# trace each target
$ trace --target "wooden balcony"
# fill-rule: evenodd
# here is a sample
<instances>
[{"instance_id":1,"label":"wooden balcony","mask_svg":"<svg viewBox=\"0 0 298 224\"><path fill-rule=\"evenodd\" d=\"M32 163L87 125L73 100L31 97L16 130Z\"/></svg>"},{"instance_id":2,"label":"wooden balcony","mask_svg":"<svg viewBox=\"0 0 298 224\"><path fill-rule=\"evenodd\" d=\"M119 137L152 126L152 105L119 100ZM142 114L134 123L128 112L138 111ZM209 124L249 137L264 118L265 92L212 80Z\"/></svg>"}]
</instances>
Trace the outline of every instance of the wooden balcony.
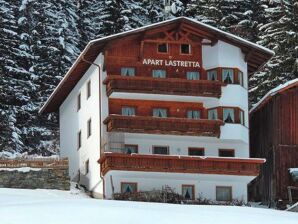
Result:
<instances>
[{"instance_id":1,"label":"wooden balcony","mask_svg":"<svg viewBox=\"0 0 298 224\"><path fill-rule=\"evenodd\" d=\"M176 95L199 96L220 98L221 94L221 87L226 84L218 81L202 80L189 80L173 78L169 78L161 79L163 78L141 77L131 77L116 75L109 75L104 82L107 86L106 90L109 97L113 92L121 92L144 93L159 94Z\"/></svg>"},{"instance_id":2,"label":"wooden balcony","mask_svg":"<svg viewBox=\"0 0 298 224\"><path fill-rule=\"evenodd\" d=\"M112 170L133 171L158 172L188 173L207 174L241 175L246 176L255 176L259 175L260 165L266 161L262 159L250 159L210 157L175 156L163 155L125 154L117 153L104 153L99 160L101 167L101 171L103 175Z\"/></svg>"},{"instance_id":3,"label":"wooden balcony","mask_svg":"<svg viewBox=\"0 0 298 224\"><path fill-rule=\"evenodd\" d=\"M208 120L204 119L196 120L184 118L158 118L154 117L134 116L110 115L103 121L107 126L107 131L109 132L113 131L118 132L141 133L156 134L165 134L180 135L197 136L220 137L220 126L223 125L223 122L219 120Z\"/></svg>"}]
</instances>

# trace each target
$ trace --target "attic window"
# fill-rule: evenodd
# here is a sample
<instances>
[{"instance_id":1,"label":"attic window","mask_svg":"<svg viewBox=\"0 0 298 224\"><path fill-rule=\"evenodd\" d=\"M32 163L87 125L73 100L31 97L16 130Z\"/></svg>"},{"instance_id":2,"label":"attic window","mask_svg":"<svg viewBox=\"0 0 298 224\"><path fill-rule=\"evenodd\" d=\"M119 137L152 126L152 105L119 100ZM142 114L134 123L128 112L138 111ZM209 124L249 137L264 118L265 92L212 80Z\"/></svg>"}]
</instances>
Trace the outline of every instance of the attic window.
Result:
<instances>
[{"instance_id":1,"label":"attic window","mask_svg":"<svg viewBox=\"0 0 298 224\"><path fill-rule=\"evenodd\" d=\"M191 46L188 44L181 44L181 48L180 46L181 49L180 50L181 54L190 54L191 52Z\"/></svg>"},{"instance_id":2,"label":"attic window","mask_svg":"<svg viewBox=\"0 0 298 224\"><path fill-rule=\"evenodd\" d=\"M168 51L168 44L164 43L160 44L158 44L158 52L161 53L167 53Z\"/></svg>"}]
</instances>

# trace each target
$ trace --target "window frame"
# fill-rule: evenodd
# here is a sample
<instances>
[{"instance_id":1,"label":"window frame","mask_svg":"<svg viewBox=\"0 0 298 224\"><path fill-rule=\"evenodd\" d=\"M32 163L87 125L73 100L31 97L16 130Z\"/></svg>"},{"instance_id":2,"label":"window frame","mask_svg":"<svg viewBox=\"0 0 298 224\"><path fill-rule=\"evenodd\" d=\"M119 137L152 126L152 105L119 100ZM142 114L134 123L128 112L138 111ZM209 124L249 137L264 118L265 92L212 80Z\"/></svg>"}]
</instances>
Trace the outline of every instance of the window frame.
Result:
<instances>
[{"instance_id":1,"label":"window frame","mask_svg":"<svg viewBox=\"0 0 298 224\"><path fill-rule=\"evenodd\" d=\"M87 85L87 91L86 93L87 97L87 101L91 96L91 80L88 80Z\"/></svg>"},{"instance_id":2,"label":"window frame","mask_svg":"<svg viewBox=\"0 0 298 224\"><path fill-rule=\"evenodd\" d=\"M180 54L183 55L192 55L192 48L191 44L187 43L181 43L180 46ZM182 46L184 45L188 45L189 53L183 53L182 50Z\"/></svg>"},{"instance_id":3,"label":"window frame","mask_svg":"<svg viewBox=\"0 0 298 224\"><path fill-rule=\"evenodd\" d=\"M186 80L192 81L196 81L201 79L201 76L200 71L186 71ZM197 73L198 75L198 79L188 79L188 73Z\"/></svg>"},{"instance_id":4,"label":"window frame","mask_svg":"<svg viewBox=\"0 0 298 224\"><path fill-rule=\"evenodd\" d=\"M182 197L186 200L195 200L195 185L193 184L182 184L181 187L181 193ZM183 193L183 187L191 187L192 191L192 198L190 199L185 199Z\"/></svg>"},{"instance_id":5,"label":"window frame","mask_svg":"<svg viewBox=\"0 0 298 224\"><path fill-rule=\"evenodd\" d=\"M237 74L238 84L244 88L245 88L244 85L244 74L241 70L237 69ZM240 77L239 74L241 74L241 79L238 78ZM240 81L241 80L241 83Z\"/></svg>"},{"instance_id":6,"label":"window frame","mask_svg":"<svg viewBox=\"0 0 298 224\"><path fill-rule=\"evenodd\" d=\"M169 146L161 145L153 145L152 148L152 154L155 155L169 155L170 153L170 151ZM163 154L155 153L155 150L154 152L155 147L162 147L167 148L167 154Z\"/></svg>"},{"instance_id":7,"label":"window frame","mask_svg":"<svg viewBox=\"0 0 298 224\"><path fill-rule=\"evenodd\" d=\"M131 146L136 147L136 152L128 153L126 151L123 153L127 154L138 153L138 145L136 144L124 144L124 151L126 146Z\"/></svg>"},{"instance_id":8,"label":"window frame","mask_svg":"<svg viewBox=\"0 0 298 224\"><path fill-rule=\"evenodd\" d=\"M90 119L92 118L88 119L87 124L87 138L89 138L92 134L92 119Z\"/></svg>"},{"instance_id":9,"label":"window frame","mask_svg":"<svg viewBox=\"0 0 298 224\"><path fill-rule=\"evenodd\" d=\"M90 163L88 158L85 162L85 175L87 175L89 173L90 169Z\"/></svg>"},{"instance_id":10,"label":"window frame","mask_svg":"<svg viewBox=\"0 0 298 224\"><path fill-rule=\"evenodd\" d=\"M77 96L77 110L78 112L81 108L81 91Z\"/></svg>"},{"instance_id":11,"label":"window frame","mask_svg":"<svg viewBox=\"0 0 298 224\"><path fill-rule=\"evenodd\" d=\"M122 191L124 183L125 184L129 184L130 186L130 184L135 185L135 191L134 191L130 193L134 193L138 192L138 182L121 182L120 185L120 191L123 195L124 194L128 192L124 192Z\"/></svg>"},{"instance_id":12,"label":"window frame","mask_svg":"<svg viewBox=\"0 0 298 224\"><path fill-rule=\"evenodd\" d=\"M136 68L132 66L131 67L127 66L125 67L120 67L120 76L127 77L135 77L136 75ZM129 69L133 69L134 73L133 75L126 75L122 74L122 69L126 69L124 68Z\"/></svg>"},{"instance_id":13,"label":"window frame","mask_svg":"<svg viewBox=\"0 0 298 224\"><path fill-rule=\"evenodd\" d=\"M152 78L159 79L166 79L167 77L167 73L166 69L152 69L152 75L151 73ZM164 71L165 75L164 77L154 77L154 71Z\"/></svg>"},{"instance_id":14,"label":"window frame","mask_svg":"<svg viewBox=\"0 0 298 224\"><path fill-rule=\"evenodd\" d=\"M225 85L236 84L235 75L235 69L233 68L228 67L224 67L222 68L221 69L221 82L227 84ZM224 82L224 70L231 70L232 72L232 76L231 74L232 79L231 81L233 82L229 83Z\"/></svg>"},{"instance_id":15,"label":"window frame","mask_svg":"<svg viewBox=\"0 0 298 224\"><path fill-rule=\"evenodd\" d=\"M121 105L121 112L121 116L136 116L137 112L137 107L136 106L132 106L128 105L130 106L125 105ZM124 115L122 112L123 112L123 108L126 108L124 107L129 108L133 108L134 110L134 115Z\"/></svg>"},{"instance_id":16,"label":"window frame","mask_svg":"<svg viewBox=\"0 0 298 224\"><path fill-rule=\"evenodd\" d=\"M222 121L229 124L237 124L238 123L236 119L237 108L235 107L220 107L222 108L222 112L221 117L222 115ZM224 119L224 110L226 109L232 109L233 111L234 118L234 122L226 122Z\"/></svg>"},{"instance_id":17,"label":"window frame","mask_svg":"<svg viewBox=\"0 0 298 224\"><path fill-rule=\"evenodd\" d=\"M169 44L165 42L166 43L157 43L157 53L162 54L168 54L169 52ZM166 52L160 52L159 50L159 46L162 45L165 44L166 46Z\"/></svg>"},{"instance_id":18,"label":"window frame","mask_svg":"<svg viewBox=\"0 0 298 224\"><path fill-rule=\"evenodd\" d=\"M220 120L219 113L220 115L218 108L219 107L214 107L216 108L211 108L207 109L207 119L210 120ZM216 111L216 117L217 115L216 119L210 119L209 116L209 111L211 111L214 110Z\"/></svg>"},{"instance_id":19,"label":"window frame","mask_svg":"<svg viewBox=\"0 0 298 224\"><path fill-rule=\"evenodd\" d=\"M235 149L224 149L220 148L222 149L218 149L218 156L220 157L235 157ZM233 154L233 156L222 156L221 153L222 152L232 152Z\"/></svg>"},{"instance_id":20,"label":"window frame","mask_svg":"<svg viewBox=\"0 0 298 224\"><path fill-rule=\"evenodd\" d=\"M219 81L218 73L219 73L217 68L214 68L206 70L207 80L210 81L214 81L212 82ZM211 72L214 71L216 75L215 80L209 79L209 75L208 72Z\"/></svg>"},{"instance_id":21,"label":"window frame","mask_svg":"<svg viewBox=\"0 0 298 224\"><path fill-rule=\"evenodd\" d=\"M188 119L195 120L199 120L203 118L201 118L202 116L202 110L200 109L195 109L189 108L191 109L187 109L186 112L186 118ZM194 111L199 112L199 118L195 118L191 117L190 119L188 116L190 111L191 113L192 111L192 115L193 117L193 113Z\"/></svg>"},{"instance_id":22,"label":"window frame","mask_svg":"<svg viewBox=\"0 0 298 224\"><path fill-rule=\"evenodd\" d=\"M216 186L216 201L222 201L220 202L228 201L232 201L233 199L233 195L232 186ZM218 189L220 188L229 188L230 196L229 200L218 200Z\"/></svg>"},{"instance_id":23,"label":"window frame","mask_svg":"<svg viewBox=\"0 0 298 224\"><path fill-rule=\"evenodd\" d=\"M152 117L157 118L168 118L169 116L169 109L168 108L160 107L153 107L152 110ZM154 111L155 109L159 109L166 110L166 117L164 117L154 116Z\"/></svg>"},{"instance_id":24,"label":"window frame","mask_svg":"<svg viewBox=\"0 0 298 224\"><path fill-rule=\"evenodd\" d=\"M79 150L82 146L82 132L80 129L77 133L77 150Z\"/></svg>"},{"instance_id":25,"label":"window frame","mask_svg":"<svg viewBox=\"0 0 298 224\"><path fill-rule=\"evenodd\" d=\"M188 155L191 156L205 156L205 148L201 147L188 147ZM203 152L202 155L191 155L190 152L192 151L202 151Z\"/></svg>"}]
</instances>

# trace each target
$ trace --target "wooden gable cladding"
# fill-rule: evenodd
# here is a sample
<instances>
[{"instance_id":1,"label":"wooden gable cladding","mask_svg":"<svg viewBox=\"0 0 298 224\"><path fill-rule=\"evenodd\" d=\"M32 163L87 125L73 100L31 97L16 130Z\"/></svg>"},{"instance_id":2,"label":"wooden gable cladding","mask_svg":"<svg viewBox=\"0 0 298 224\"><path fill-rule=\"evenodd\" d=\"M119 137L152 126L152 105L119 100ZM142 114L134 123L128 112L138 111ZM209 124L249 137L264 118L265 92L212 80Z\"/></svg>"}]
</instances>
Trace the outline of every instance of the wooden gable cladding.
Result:
<instances>
[{"instance_id":1,"label":"wooden gable cladding","mask_svg":"<svg viewBox=\"0 0 298 224\"><path fill-rule=\"evenodd\" d=\"M184 78L187 71L201 71L202 61L202 55L201 38L178 27L174 26L165 26L165 27L144 33L138 37L128 37L114 42L105 48L106 56L105 61L107 73L108 75L119 74L121 67L134 67L137 73L143 76L151 76L152 69L165 69L167 74L173 78ZM170 60L191 61L200 63L200 68L196 68L183 66L147 65L143 65L143 59ZM182 54L180 51L181 44L189 44L191 49L190 54ZM163 43L166 43L168 47L168 52L164 53L158 53L158 45Z\"/></svg>"},{"instance_id":2,"label":"wooden gable cladding","mask_svg":"<svg viewBox=\"0 0 298 224\"><path fill-rule=\"evenodd\" d=\"M162 108L167 109L168 113L168 117L182 118L186 118L188 109L189 110L197 110L201 111L201 118L206 118L207 116L207 112L202 103L175 102L165 101L143 100L138 100L118 99L114 99L110 98L109 101L109 114L116 114L121 115L121 108L125 106L132 107L136 108L136 115L139 116L147 116L151 117L153 112L153 108Z\"/></svg>"}]
</instances>

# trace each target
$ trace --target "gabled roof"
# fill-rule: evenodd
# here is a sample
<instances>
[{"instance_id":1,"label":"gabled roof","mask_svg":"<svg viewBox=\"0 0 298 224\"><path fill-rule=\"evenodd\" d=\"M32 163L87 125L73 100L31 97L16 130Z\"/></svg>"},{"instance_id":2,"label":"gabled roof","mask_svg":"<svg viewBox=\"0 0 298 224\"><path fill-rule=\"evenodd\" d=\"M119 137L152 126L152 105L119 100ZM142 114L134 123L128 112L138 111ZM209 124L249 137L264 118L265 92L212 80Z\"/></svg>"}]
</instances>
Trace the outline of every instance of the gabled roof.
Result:
<instances>
[{"instance_id":1,"label":"gabled roof","mask_svg":"<svg viewBox=\"0 0 298 224\"><path fill-rule=\"evenodd\" d=\"M90 63L85 61L93 62L101 51L102 52L107 43L110 41L134 35L143 35L147 31L156 29L165 26L182 23L190 26L197 30L201 30L217 39L227 42L240 47L247 57L248 69L250 73L256 72L258 70L274 55L274 52L266 48L248 41L244 39L218 29L190 18L182 17L178 17L173 19L145 26L125 32L120 33L97 39L90 41L83 51L81 53L60 83L40 110L39 113L47 113L57 111L60 106L76 84L90 67Z\"/></svg>"},{"instance_id":2,"label":"gabled roof","mask_svg":"<svg viewBox=\"0 0 298 224\"><path fill-rule=\"evenodd\" d=\"M291 88L298 86L298 78L291 80L272 89L258 102L253 106L249 112L251 114L255 112L268 102L274 95L281 93Z\"/></svg>"}]
</instances>

